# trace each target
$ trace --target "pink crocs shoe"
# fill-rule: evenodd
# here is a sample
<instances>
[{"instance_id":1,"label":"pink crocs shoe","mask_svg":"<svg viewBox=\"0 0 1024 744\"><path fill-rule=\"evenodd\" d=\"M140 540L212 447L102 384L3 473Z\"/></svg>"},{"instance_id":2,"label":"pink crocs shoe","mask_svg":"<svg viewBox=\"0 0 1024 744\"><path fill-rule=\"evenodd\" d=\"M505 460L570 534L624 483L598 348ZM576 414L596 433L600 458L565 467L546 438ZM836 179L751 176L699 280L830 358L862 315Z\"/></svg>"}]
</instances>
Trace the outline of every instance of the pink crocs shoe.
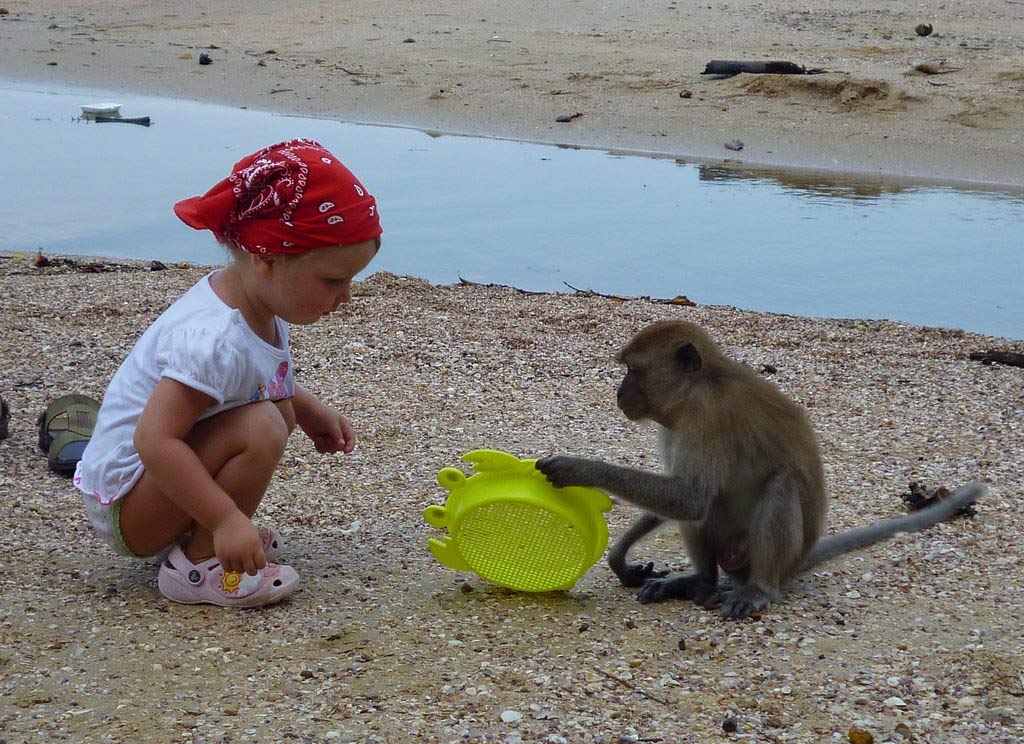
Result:
<instances>
[{"instance_id":1,"label":"pink crocs shoe","mask_svg":"<svg viewBox=\"0 0 1024 744\"><path fill-rule=\"evenodd\" d=\"M284 544L282 536L274 528L266 526L259 526L257 529L261 539L266 559L270 563L276 562L280 558L283 553Z\"/></svg>"},{"instance_id":2,"label":"pink crocs shoe","mask_svg":"<svg viewBox=\"0 0 1024 744\"><path fill-rule=\"evenodd\" d=\"M158 576L158 586L161 593L170 600L186 604L207 603L229 607L254 608L276 603L291 594L298 586L299 576L291 566L268 563L255 577L244 573L225 572L216 557L194 565L185 555L180 546L176 545L161 565Z\"/></svg>"}]
</instances>

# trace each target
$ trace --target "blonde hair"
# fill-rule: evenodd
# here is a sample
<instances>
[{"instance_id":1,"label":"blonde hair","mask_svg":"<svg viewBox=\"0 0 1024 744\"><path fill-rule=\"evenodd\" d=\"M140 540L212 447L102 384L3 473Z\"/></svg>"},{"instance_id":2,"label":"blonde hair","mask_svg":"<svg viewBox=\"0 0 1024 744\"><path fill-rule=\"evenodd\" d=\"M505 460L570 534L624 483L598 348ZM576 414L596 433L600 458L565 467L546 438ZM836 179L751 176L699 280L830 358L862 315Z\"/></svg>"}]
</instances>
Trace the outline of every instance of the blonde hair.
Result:
<instances>
[{"instance_id":1,"label":"blonde hair","mask_svg":"<svg viewBox=\"0 0 1024 744\"><path fill-rule=\"evenodd\" d=\"M217 240L220 244L228 253L233 261L237 263L245 256L250 255L260 255L248 252L231 242L223 240ZM305 251L301 253L281 253L267 254L286 261L290 263L297 262L312 254L316 253L316 248ZM381 239L379 235L374 239L378 252L381 246Z\"/></svg>"}]
</instances>

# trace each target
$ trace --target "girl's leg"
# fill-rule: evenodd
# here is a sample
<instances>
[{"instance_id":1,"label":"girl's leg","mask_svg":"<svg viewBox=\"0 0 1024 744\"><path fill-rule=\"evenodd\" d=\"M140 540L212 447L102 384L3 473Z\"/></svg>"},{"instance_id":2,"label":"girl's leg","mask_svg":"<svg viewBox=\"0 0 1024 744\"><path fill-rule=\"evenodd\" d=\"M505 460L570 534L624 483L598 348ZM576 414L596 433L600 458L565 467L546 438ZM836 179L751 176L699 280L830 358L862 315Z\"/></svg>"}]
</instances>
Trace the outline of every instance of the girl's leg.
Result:
<instances>
[{"instance_id":1,"label":"girl's leg","mask_svg":"<svg viewBox=\"0 0 1024 744\"><path fill-rule=\"evenodd\" d=\"M290 400L249 404L223 412L196 424L185 440L220 487L224 489L243 513L250 517L255 513L282 455L289 435L296 422ZM147 472L123 499L120 514L120 529L125 544L135 555L150 555L158 552L191 529L192 537L185 549L186 556L195 563L214 555L212 534L195 523L191 517L160 491Z\"/></svg>"}]
</instances>

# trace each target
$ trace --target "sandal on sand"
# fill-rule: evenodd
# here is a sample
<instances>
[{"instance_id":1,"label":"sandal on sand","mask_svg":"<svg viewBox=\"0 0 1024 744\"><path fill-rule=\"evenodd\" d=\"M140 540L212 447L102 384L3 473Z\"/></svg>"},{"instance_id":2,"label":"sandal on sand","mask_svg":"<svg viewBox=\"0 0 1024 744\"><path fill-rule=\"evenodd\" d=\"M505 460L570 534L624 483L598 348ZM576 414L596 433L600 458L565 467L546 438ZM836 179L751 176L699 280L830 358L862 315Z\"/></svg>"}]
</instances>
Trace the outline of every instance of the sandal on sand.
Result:
<instances>
[{"instance_id":1,"label":"sandal on sand","mask_svg":"<svg viewBox=\"0 0 1024 744\"><path fill-rule=\"evenodd\" d=\"M47 408L39 417L39 447L48 454L48 465L54 472L70 472L74 470L92 434L100 407L99 402L85 395L73 394L60 397L49 404Z\"/></svg>"},{"instance_id":2,"label":"sandal on sand","mask_svg":"<svg viewBox=\"0 0 1024 744\"><path fill-rule=\"evenodd\" d=\"M261 539L266 560L272 563L277 561L283 553L284 544L282 536L274 528L266 526L258 526L257 529Z\"/></svg>"},{"instance_id":3,"label":"sandal on sand","mask_svg":"<svg viewBox=\"0 0 1024 744\"><path fill-rule=\"evenodd\" d=\"M163 595L173 601L186 604L208 603L228 607L253 608L276 603L288 596L297 588L299 577L296 571L289 566L269 563L255 576L234 572L224 572L216 556L195 565L185 556L180 546L176 545L160 567L157 586Z\"/></svg>"}]
</instances>

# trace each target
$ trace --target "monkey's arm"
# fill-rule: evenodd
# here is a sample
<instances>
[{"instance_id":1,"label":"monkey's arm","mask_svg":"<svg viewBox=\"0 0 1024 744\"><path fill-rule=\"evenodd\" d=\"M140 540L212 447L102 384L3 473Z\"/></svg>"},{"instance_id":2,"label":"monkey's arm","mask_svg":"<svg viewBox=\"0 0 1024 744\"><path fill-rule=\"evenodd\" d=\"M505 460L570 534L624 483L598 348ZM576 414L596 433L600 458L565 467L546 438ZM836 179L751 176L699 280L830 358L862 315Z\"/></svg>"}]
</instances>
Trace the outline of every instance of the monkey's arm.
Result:
<instances>
[{"instance_id":1,"label":"monkey's arm","mask_svg":"<svg viewBox=\"0 0 1024 744\"><path fill-rule=\"evenodd\" d=\"M685 479L679 476L649 472L610 464L595 460L566 456L553 456L538 460L536 466L556 487L577 486L595 487L613 494L665 519L688 521L699 521L705 518L712 499L712 494L696 489Z\"/></svg>"}]
</instances>

